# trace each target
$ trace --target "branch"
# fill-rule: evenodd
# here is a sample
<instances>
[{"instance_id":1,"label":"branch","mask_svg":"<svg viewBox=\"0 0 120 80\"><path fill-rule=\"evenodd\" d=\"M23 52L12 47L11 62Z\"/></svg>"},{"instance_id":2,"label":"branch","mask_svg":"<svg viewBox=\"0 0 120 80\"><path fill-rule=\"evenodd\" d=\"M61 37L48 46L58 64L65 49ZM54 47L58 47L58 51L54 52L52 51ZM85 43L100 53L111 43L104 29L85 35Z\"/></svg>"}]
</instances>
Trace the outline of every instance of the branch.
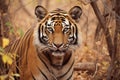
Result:
<instances>
[{"instance_id":1,"label":"branch","mask_svg":"<svg viewBox=\"0 0 120 80\"><path fill-rule=\"evenodd\" d=\"M109 53L109 54L112 59L112 55L114 52L114 47L112 42L112 38L109 31L108 27L106 27L106 23L104 17L101 15L100 10L99 10L97 5L96 2L91 2L91 5L99 21L104 32L104 33L106 40Z\"/></svg>"},{"instance_id":2,"label":"branch","mask_svg":"<svg viewBox=\"0 0 120 80\"><path fill-rule=\"evenodd\" d=\"M91 72L95 72L96 68L96 67L95 63L89 62L85 63L79 63L75 64L74 69L74 71L86 71L87 70Z\"/></svg>"},{"instance_id":3,"label":"branch","mask_svg":"<svg viewBox=\"0 0 120 80\"><path fill-rule=\"evenodd\" d=\"M26 8L23 3L22 0L19 0L19 2L21 6L26 13L26 14L32 18L34 17L30 14L30 13Z\"/></svg>"}]
</instances>

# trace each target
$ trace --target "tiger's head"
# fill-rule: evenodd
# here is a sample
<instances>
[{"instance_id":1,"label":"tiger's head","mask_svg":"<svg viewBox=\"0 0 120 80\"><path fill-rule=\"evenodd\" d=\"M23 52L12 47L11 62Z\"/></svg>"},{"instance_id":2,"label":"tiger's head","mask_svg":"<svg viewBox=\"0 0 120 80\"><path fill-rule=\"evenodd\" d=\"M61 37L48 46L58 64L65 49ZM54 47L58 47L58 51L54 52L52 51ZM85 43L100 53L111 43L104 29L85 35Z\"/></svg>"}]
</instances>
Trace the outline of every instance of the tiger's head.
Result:
<instances>
[{"instance_id":1,"label":"tiger's head","mask_svg":"<svg viewBox=\"0 0 120 80\"><path fill-rule=\"evenodd\" d=\"M49 56L49 60L51 60L51 64L56 66L60 66L64 64L65 64L66 61L69 60L70 57L72 53L72 50L74 50L76 45L77 47L80 43L79 42L79 37L82 37L77 33L79 32L76 24L75 23L79 20L82 13L82 11L80 7L79 6L75 6L68 11L70 12L63 11L65 10L57 9L51 12L48 12L45 8L41 6L37 6L35 9L35 15L36 15L38 19L37 28L35 30L34 34L35 38L34 43L37 48L39 48L39 51L44 53L48 58Z\"/></svg>"}]
</instances>

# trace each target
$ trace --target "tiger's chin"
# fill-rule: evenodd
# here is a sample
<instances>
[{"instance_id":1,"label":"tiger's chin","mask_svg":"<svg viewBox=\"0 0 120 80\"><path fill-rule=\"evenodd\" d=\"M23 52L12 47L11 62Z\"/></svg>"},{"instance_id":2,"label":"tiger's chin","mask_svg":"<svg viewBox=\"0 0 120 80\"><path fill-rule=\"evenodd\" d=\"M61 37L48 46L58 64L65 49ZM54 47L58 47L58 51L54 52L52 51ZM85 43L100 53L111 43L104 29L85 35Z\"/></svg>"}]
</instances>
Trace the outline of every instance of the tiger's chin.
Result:
<instances>
[{"instance_id":1,"label":"tiger's chin","mask_svg":"<svg viewBox=\"0 0 120 80\"><path fill-rule=\"evenodd\" d=\"M46 56L47 56L50 61L50 64L57 69L61 69L69 60L72 54L72 51L71 50L67 50L62 52L61 51L57 51L47 50L49 51L45 51Z\"/></svg>"},{"instance_id":2,"label":"tiger's chin","mask_svg":"<svg viewBox=\"0 0 120 80\"><path fill-rule=\"evenodd\" d=\"M51 62L52 66L53 66L59 69L60 68L62 67L64 61L65 53L63 52L52 52L51 55Z\"/></svg>"}]
</instances>

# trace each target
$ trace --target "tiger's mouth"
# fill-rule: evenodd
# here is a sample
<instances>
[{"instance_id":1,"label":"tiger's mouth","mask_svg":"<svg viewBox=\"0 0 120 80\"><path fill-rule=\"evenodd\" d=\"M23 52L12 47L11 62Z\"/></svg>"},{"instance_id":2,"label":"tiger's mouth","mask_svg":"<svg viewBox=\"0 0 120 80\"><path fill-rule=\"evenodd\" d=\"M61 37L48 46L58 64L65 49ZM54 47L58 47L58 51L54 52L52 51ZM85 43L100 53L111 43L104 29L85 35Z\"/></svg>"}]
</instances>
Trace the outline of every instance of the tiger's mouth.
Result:
<instances>
[{"instance_id":1,"label":"tiger's mouth","mask_svg":"<svg viewBox=\"0 0 120 80\"><path fill-rule=\"evenodd\" d=\"M51 59L50 59L52 63L51 63L54 67L58 67L58 68L62 66L64 61L65 53L66 52L62 52L56 51L57 52L52 52L50 56L51 56Z\"/></svg>"},{"instance_id":2,"label":"tiger's mouth","mask_svg":"<svg viewBox=\"0 0 120 80\"><path fill-rule=\"evenodd\" d=\"M58 69L61 69L63 65L65 65L69 60L71 56L72 52L73 51L68 50L64 51L55 50L57 51L50 50L46 50L48 51L45 51L46 57L49 59L52 66Z\"/></svg>"}]
</instances>

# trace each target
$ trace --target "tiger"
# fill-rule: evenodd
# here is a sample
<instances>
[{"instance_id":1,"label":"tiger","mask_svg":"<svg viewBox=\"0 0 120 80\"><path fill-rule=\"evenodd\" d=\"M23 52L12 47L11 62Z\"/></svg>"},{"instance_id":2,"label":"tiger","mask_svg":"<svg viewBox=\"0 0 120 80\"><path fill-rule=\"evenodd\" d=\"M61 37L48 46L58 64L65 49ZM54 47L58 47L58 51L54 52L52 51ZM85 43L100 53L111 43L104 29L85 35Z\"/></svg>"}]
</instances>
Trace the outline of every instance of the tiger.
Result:
<instances>
[{"instance_id":1,"label":"tiger","mask_svg":"<svg viewBox=\"0 0 120 80\"><path fill-rule=\"evenodd\" d=\"M79 22L82 11L81 7L77 6L72 7L68 12L64 10L58 8L52 11L47 11L47 9L40 5L37 5L35 8L35 14L37 21L36 25L35 26L30 28L24 35L15 41L5 49L7 53L16 53L17 55L14 62L13 63L10 68L9 72L17 73L21 74L19 78L14 78L17 80L73 80L73 71L75 60L75 55L74 53L77 47L79 47L81 43L81 36L79 33L78 27L76 23Z\"/></svg>"}]
</instances>

